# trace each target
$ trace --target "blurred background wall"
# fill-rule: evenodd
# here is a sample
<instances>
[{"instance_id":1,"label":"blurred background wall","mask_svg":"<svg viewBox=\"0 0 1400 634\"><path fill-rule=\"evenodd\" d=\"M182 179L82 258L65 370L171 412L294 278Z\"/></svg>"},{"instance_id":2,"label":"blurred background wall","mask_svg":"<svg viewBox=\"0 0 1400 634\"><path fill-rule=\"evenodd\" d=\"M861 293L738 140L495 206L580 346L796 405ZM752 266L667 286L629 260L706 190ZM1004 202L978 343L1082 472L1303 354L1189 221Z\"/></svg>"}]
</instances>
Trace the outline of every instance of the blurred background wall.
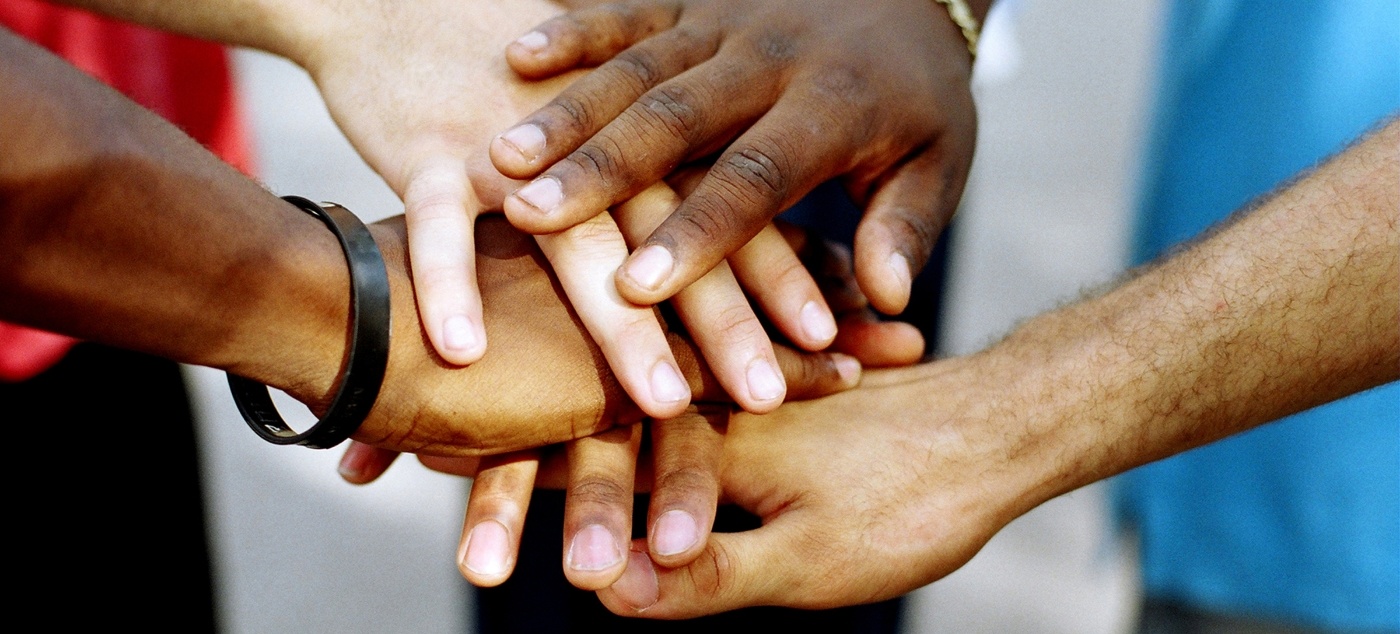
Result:
<instances>
[{"instance_id":1,"label":"blurred background wall","mask_svg":"<svg viewBox=\"0 0 1400 634\"><path fill-rule=\"evenodd\" d=\"M942 354L969 353L997 339L1021 319L1074 297L1083 289L1112 279L1122 267L1153 68L1161 3L1099 0L1002 0L999 18L989 22L975 79L981 131L974 169L956 227L946 333L938 348ZM222 626L225 632L468 633L472 593L456 572L454 560L467 484L426 470L410 459L401 460L383 480L362 488L346 484L335 473L339 453L269 446L250 434L231 403L222 373L191 367L187 372L197 408ZM1096 485L1052 501L1009 526L963 570L915 594L906 623L908 632L1122 633L1132 620L1137 591L1132 549L1113 536L1104 508L1104 489ZM399 201L354 153L329 119L310 80L296 67L267 55L239 50L235 59L263 180L272 191L341 202L369 221L401 212Z\"/></svg>"}]
</instances>

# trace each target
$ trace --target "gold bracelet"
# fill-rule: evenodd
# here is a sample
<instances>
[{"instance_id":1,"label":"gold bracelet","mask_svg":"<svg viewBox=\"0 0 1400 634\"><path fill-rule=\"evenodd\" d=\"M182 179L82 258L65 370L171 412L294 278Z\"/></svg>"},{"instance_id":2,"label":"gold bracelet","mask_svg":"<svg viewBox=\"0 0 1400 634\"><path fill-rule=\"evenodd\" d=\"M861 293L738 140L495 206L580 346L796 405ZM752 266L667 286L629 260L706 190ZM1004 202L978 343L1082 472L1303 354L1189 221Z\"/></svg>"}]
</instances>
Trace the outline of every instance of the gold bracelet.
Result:
<instances>
[{"instance_id":1,"label":"gold bracelet","mask_svg":"<svg viewBox=\"0 0 1400 634\"><path fill-rule=\"evenodd\" d=\"M945 7L951 19L959 28L967 43L968 50L975 60L980 27L966 0L933 0Z\"/></svg>"}]
</instances>

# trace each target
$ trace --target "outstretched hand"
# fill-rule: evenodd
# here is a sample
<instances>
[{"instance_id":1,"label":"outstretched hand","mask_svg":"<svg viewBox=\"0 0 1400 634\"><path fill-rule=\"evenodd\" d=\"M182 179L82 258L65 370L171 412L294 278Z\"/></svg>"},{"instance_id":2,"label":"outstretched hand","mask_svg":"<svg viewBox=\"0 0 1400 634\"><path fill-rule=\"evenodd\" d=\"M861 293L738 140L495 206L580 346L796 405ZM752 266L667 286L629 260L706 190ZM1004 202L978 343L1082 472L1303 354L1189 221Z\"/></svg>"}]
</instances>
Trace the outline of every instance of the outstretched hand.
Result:
<instances>
[{"instance_id":1,"label":"outstretched hand","mask_svg":"<svg viewBox=\"0 0 1400 634\"><path fill-rule=\"evenodd\" d=\"M907 304L912 275L921 269L960 198L974 149L975 115L969 88L971 61L965 41L944 10L930 0L884 0L874 3L798 0L625 0L590 6L547 21L513 42L506 52L513 70L538 80L584 66L602 65L491 143L492 162L507 176L535 179L505 200L505 211L515 225L535 233L551 233L582 222L673 172L682 163L718 153L714 166L678 209L639 246L617 277L618 289L627 300L650 305L672 296L749 241L772 217L825 180L840 176L855 199L869 209L856 238L856 275L875 308L895 314Z\"/></svg>"},{"instance_id":2,"label":"outstretched hand","mask_svg":"<svg viewBox=\"0 0 1400 634\"><path fill-rule=\"evenodd\" d=\"M569 443L562 450L548 453L553 460L541 467L539 451L481 460L421 457L430 468L475 478L458 556L463 576L484 587L501 583L511 574L532 487L566 488L563 564L566 577L577 587L600 591L616 582L637 557L671 567L687 566L705 551L720 491L725 426L731 407L702 404L679 417L650 422L651 447L642 446L642 427L620 428ZM843 318L836 348L871 366L912 363L920 357L924 342L916 329L904 323L875 321L850 275L849 256L841 246L814 239L793 227L784 227L785 243L791 243L823 286L827 299ZM634 478L637 490L651 490L646 545L628 556L628 539L631 529ZM834 392L831 383L793 378L794 398L818 398ZM346 457L363 451L357 446Z\"/></svg>"}]
</instances>

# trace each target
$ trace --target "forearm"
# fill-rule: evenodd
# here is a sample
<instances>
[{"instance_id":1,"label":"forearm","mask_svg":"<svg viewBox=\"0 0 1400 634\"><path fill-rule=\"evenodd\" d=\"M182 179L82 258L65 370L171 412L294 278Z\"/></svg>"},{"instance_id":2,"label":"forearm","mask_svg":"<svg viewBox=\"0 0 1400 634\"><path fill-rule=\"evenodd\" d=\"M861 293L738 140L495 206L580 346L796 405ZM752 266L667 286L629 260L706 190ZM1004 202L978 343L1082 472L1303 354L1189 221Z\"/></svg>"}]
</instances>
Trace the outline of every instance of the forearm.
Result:
<instances>
[{"instance_id":1,"label":"forearm","mask_svg":"<svg viewBox=\"0 0 1400 634\"><path fill-rule=\"evenodd\" d=\"M0 118L0 289L0 318L39 326L114 345L141 350L184 361L230 369L307 394L322 394L329 388L342 351L348 291L344 262L334 238L315 220L282 203L163 122L51 56L5 32L0 32L0 81L5 117Z\"/></svg>"},{"instance_id":2,"label":"forearm","mask_svg":"<svg viewBox=\"0 0 1400 634\"><path fill-rule=\"evenodd\" d=\"M1017 380L1015 413L1028 432L1023 442L1027 453L1045 458L1032 502L1326 402L1400 378L1400 235L1397 231L1397 211L1400 207L1400 123L1392 123L1218 232L1105 295L1035 319L985 355L1008 366L1029 369Z\"/></svg>"},{"instance_id":3,"label":"forearm","mask_svg":"<svg viewBox=\"0 0 1400 634\"><path fill-rule=\"evenodd\" d=\"M79 7L120 19L207 40L259 49L286 57L312 71L326 55L344 47L380 45L384 42L363 41L360 36L376 37L387 23L394 25L393 30L410 34L425 29L449 27L434 18L449 10L471 16L466 22L475 32L455 32L467 42L490 36L491 49L481 51L499 57L501 45L494 43L505 33L512 34L523 25L550 15L543 3L508 0L477 0L471 3L431 1L442 9L426 8L427 2L402 2L395 0L180 0L49 0L55 3ZM472 64L477 60L443 59L443 63ZM454 20L450 28L461 29L461 24Z\"/></svg>"}]
</instances>

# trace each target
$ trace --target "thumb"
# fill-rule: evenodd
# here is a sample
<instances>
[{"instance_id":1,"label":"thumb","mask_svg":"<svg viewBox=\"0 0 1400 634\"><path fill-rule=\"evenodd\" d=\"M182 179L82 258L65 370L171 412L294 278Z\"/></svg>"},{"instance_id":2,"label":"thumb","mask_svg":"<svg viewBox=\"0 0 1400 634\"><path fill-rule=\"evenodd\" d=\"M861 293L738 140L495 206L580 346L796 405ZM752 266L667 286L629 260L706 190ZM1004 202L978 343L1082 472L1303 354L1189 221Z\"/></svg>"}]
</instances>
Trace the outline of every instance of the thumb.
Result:
<instances>
[{"instance_id":1,"label":"thumb","mask_svg":"<svg viewBox=\"0 0 1400 634\"><path fill-rule=\"evenodd\" d=\"M809 599L804 589L808 576L800 564L807 559L798 550L803 541L804 530L787 514L758 529L740 533L712 534L705 548L696 560L684 567L668 569L655 565L648 556L646 540L634 540L626 567L621 578L611 586L598 592L599 598L608 609L618 615L665 619L685 619L758 605L803 606Z\"/></svg>"}]
</instances>

